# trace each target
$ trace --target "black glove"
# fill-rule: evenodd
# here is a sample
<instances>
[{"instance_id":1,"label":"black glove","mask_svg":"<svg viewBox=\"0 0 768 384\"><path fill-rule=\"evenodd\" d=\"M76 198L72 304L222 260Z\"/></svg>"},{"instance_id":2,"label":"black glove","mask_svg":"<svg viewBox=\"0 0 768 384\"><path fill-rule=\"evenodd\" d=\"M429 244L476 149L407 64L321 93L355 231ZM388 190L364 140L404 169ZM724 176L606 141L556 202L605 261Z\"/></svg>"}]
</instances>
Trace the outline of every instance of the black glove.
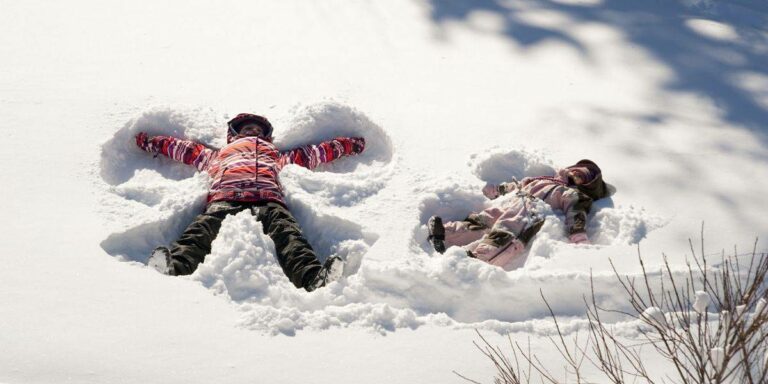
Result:
<instances>
[{"instance_id":1,"label":"black glove","mask_svg":"<svg viewBox=\"0 0 768 384\"><path fill-rule=\"evenodd\" d=\"M365 148L366 143L365 138L361 137L353 137L355 138L351 138L352 142L352 154L359 154L363 152Z\"/></svg>"},{"instance_id":2,"label":"black glove","mask_svg":"<svg viewBox=\"0 0 768 384\"><path fill-rule=\"evenodd\" d=\"M144 132L139 132L135 137L137 146L143 150L149 152L151 152L150 144L148 135Z\"/></svg>"}]
</instances>

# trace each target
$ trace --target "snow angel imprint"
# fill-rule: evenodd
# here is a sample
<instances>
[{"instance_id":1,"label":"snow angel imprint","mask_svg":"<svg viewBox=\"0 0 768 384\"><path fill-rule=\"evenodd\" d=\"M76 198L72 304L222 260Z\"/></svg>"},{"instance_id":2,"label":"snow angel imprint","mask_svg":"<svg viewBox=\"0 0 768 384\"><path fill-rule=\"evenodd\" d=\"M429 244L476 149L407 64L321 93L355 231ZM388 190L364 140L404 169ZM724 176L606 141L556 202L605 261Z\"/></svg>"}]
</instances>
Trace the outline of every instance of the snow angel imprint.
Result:
<instances>
[{"instance_id":1,"label":"snow angel imprint","mask_svg":"<svg viewBox=\"0 0 768 384\"><path fill-rule=\"evenodd\" d=\"M439 216L433 216L428 220L429 241L437 252L443 253L447 246L464 246L469 257L476 258L496 266L503 267L522 253L527 245L543 225L544 219L536 209L536 205L543 202L550 205L554 209L564 211L567 236L572 243L589 243L586 231L586 220L593 201L609 196L615 189L603 181L601 169L591 160L581 160L575 164L560 170L553 176L527 177L519 181L515 180L498 185L488 184L483 189L483 193L492 200L507 194L515 194L512 199L502 199L481 212L471 212L465 220L443 223Z\"/></svg>"},{"instance_id":2,"label":"snow angel imprint","mask_svg":"<svg viewBox=\"0 0 768 384\"><path fill-rule=\"evenodd\" d=\"M286 164L295 164L311 169L340 157L358 154L365 149L365 140L361 137L340 137L314 145L309 145L286 151L280 151L272 142L273 127L265 117L252 114L240 114L228 122L227 145L217 151L192 141L166 136L149 137L144 131L136 135L136 144L142 149L155 155L160 154L208 172L212 179L205 211L194 219L178 240L171 244L171 248L157 247L150 258L149 265L161 272L170 275L187 275L192 273L211 251L211 244L216 237L226 216L249 210L263 225L263 230L274 242L278 261L285 274L296 287L312 291L338 279L343 271L343 261L337 256L329 257L324 264L320 263L314 251L304 236L296 220L287 207L277 175Z\"/></svg>"}]
</instances>

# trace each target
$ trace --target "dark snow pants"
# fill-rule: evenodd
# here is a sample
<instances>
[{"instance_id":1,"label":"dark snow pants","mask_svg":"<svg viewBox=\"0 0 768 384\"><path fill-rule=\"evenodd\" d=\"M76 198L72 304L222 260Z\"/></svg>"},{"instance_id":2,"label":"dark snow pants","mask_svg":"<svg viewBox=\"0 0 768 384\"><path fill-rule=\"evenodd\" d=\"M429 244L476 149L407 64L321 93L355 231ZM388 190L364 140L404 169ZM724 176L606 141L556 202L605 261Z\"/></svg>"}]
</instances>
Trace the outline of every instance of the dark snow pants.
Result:
<instances>
[{"instance_id":1,"label":"dark snow pants","mask_svg":"<svg viewBox=\"0 0 768 384\"><path fill-rule=\"evenodd\" d=\"M188 275L194 272L199 265L211 251L211 244L217 236L224 218L228 215L236 214L248 208L262 225L264 233L268 235L274 242L278 261L285 274L296 287L305 287L319 272L321 265L309 243L303 235L301 230L293 215L283 205L276 203L214 202L208 206L203 214L197 216L177 241L171 244L171 256L172 262L171 275Z\"/></svg>"}]
</instances>

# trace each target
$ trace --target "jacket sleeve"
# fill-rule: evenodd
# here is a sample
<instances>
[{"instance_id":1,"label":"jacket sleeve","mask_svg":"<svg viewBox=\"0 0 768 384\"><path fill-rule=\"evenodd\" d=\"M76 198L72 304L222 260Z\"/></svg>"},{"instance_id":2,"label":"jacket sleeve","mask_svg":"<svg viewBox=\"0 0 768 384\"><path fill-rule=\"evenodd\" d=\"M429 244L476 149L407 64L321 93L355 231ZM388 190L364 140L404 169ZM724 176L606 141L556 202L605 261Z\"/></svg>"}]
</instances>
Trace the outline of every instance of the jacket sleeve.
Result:
<instances>
[{"instance_id":1,"label":"jacket sleeve","mask_svg":"<svg viewBox=\"0 0 768 384\"><path fill-rule=\"evenodd\" d=\"M354 148L354 139L346 137L337 137L337 138L319 143L315 145L308 145L283 152L281 152L279 162L280 167L290 164L295 164L312 170L322 163L327 163L341 157L357 154Z\"/></svg>"},{"instance_id":2,"label":"jacket sleeve","mask_svg":"<svg viewBox=\"0 0 768 384\"><path fill-rule=\"evenodd\" d=\"M497 190L500 196L506 195L506 194L516 190L518 187L518 183L515 179L514 181L501 183L497 186Z\"/></svg>"},{"instance_id":3,"label":"jacket sleeve","mask_svg":"<svg viewBox=\"0 0 768 384\"><path fill-rule=\"evenodd\" d=\"M563 195L563 205L562 209L565 214L565 219L566 231L569 236L578 233L586 233L587 216L590 211L593 200L587 195L575 189L570 189L565 193Z\"/></svg>"},{"instance_id":4,"label":"jacket sleeve","mask_svg":"<svg viewBox=\"0 0 768 384\"><path fill-rule=\"evenodd\" d=\"M161 154L172 159L195 167L200 171L207 169L210 161L215 155L218 152L206 147L202 144L189 140L184 140L168 136L155 136L148 139L147 147L147 151L156 155Z\"/></svg>"}]
</instances>

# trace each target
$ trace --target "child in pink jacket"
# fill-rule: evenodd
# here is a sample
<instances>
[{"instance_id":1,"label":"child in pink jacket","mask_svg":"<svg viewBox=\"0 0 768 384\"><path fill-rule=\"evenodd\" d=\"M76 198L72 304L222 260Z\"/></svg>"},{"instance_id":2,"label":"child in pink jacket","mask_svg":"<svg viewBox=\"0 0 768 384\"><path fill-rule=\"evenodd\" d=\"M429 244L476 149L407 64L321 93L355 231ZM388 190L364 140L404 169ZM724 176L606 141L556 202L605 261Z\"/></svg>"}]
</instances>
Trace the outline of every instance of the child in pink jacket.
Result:
<instances>
[{"instance_id":1,"label":"child in pink jacket","mask_svg":"<svg viewBox=\"0 0 768 384\"><path fill-rule=\"evenodd\" d=\"M249 210L263 224L263 230L274 242L278 261L286 275L297 288L302 287L308 291L313 291L339 278L343 270L343 261L337 256L331 256L322 265L286 204L278 174L287 164L294 164L311 169L342 157L360 154L366 146L363 137L340 137L319 143L286 150L278 148L272 141L273 126L265 117L243 112L228 122L227 145L219 149L213 149L196 142L167 136L148 136L144 131L136 135L136 143L139 148L156 156L163 155L207 172L211 177L206 209L190 224L178 240L172 243L170 248L162 246L154 250L148 264L164 274L173 275L190 275L211 251L211 246L226 216Z\"/></svg>"},{"instance_id":2,"label":"child in pink jacket","mask_svg":"<svg viewBox=\"0 0 768 384\"><path fill-rule=\"evenodd\" d=\"M571 242L579 244L589 243L586 231L586 220L593 201L609 196L614 189L603 181L600 168L591 160L581 160L575 164L560 170L553 176L527 177L520 181L515 180L497 185L490 184L483 188L483 193L492 200L502 195L513 193L517 196L512 199L507 199L480 212L471 213L465 220L448 222L444 224L439 216L434 216L428 220L429 240L437 252L443 253L447 246L464 246L469 256L502 267L521 254L534 235L539 231L545 220L535 209L536 202L543 201L555 209L564 212L567 235Z\"/></svg>"}]
</instances>

